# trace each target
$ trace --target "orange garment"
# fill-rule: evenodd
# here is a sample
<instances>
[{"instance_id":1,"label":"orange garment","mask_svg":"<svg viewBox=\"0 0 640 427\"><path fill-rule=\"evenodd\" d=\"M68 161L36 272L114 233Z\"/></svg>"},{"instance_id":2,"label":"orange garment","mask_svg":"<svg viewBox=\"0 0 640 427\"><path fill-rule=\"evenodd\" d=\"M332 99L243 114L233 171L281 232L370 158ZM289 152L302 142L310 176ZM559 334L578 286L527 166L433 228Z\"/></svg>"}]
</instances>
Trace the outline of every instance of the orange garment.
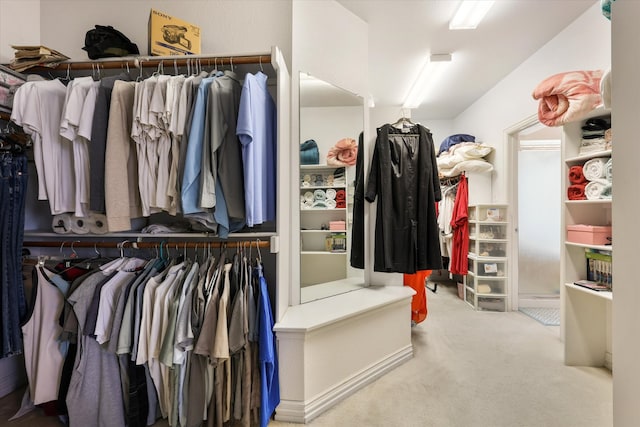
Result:
<instances>
[{"instance_id":1,"label":"orange garment","mask_svg":"<svg viewBox=\"0 0 640 427\"><path fill-rule=\"evenodd\" d=\"M433 270L422 270L412 274L403 274L403 283L405 286L409 286L417 292L412 298L411 309L411 318L416 324L422 322L427 316L427 311L426 280Z\"/></svg>"}]
</instances>

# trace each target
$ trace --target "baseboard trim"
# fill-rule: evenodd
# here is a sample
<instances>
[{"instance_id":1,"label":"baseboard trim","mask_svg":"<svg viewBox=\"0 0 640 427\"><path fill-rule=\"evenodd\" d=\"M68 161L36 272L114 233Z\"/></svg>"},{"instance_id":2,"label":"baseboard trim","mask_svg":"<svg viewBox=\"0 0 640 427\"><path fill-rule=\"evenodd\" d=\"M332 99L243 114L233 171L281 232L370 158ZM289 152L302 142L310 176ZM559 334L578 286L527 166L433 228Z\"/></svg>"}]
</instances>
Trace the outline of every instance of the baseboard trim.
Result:
<instances>
[{"instance_id":1,"label":"baseboard trim","mask_svg":"<svg viewBox=\"0 0 640 427\"><path fill-rule=\"evenodd\" d=\"M349 396L382 376L397 367L409 360L413 357L413 349L412 345L408 345L375 364L365 369L359 373L337 385L325 393L311 400L306 402L287 400L281 400L276 410L275 419L279 421L299 423L307 423Z\"/></svg>"}]
</instances>

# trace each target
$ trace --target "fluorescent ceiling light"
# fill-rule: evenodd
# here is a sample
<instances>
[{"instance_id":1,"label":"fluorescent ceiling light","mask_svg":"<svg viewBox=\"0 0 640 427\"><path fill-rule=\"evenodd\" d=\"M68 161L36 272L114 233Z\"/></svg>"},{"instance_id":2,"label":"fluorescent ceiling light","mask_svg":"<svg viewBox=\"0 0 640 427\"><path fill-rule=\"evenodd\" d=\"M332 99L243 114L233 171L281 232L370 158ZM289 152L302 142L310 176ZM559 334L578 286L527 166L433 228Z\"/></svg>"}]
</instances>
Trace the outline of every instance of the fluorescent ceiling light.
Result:
<instances>
[{"instance_id":1,"label":"fluorescent ceiling light","mask_svg":"<svg viewBox=\"0 0 640 427\"><path fill-rule=\"evenodd\" d=\"M449 24L449 29L453 30L458 29L475 29L491 7L495 1L487 0L463 0L460 4Z\"/></svg>"},{"instance_id":2,"label":"fluorescent ceiling light","mask_svg":"<svg viewBox=\"0 0 640 427\"><path fill-rule=\"evenodd\" d=\"M423 67L418 77L413 84L402 106L404 108L410 109L419 107L433 88L439 81L441 77L450 63L452 58L451 54L433 54Z\"/></svg>"}]
</instances>

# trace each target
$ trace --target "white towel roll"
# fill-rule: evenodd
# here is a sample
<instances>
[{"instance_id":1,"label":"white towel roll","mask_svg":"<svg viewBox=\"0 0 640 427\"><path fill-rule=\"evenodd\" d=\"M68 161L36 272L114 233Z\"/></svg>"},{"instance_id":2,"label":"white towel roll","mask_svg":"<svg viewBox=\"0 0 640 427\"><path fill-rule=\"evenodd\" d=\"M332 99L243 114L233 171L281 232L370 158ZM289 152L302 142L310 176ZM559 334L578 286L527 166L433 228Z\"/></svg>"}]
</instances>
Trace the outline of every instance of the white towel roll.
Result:
<instances>
[{"instance_id":1,"label":"white towel roll","mask_svg":"<svg viewBox=\"0 0 640 427\"><path fill-rule=\"evenodd\" d=\"M94 213L90 213L88 220L88 225L90 233L95 234L104 234L108 233L107 219L105 215Z\"/></svg>"},{"instance_id":2,"label":"white towel roll","mask_svg":"<svg viewBox=\"0 0 640 427\"><path fill-rule=\"evenodd\" d=\"M335 209L337 205L337 204L336 200L332 199L328 199L326 200L325 201L326 207L330 209Z\"/></svg>"},{"instance_id":3,"label":"white towel roll","mask_svg":"<svg viewBox=\"0 0 640 427\"><path fill-rule=\"evenodd\" d=\"M611 183L612 181L612 159L610 159L606 162L605 167L605 179L609 182Z\"/></svg>"},{"instance_id":4,"label":"white towel roll","mask_svg":"<svg viewBox=\"0 0 640 427\"><path fill-rule=\"evenodd\" d=\"M306 202L311 202L311 203L315 200L314 198L314 194L310 191L308 191L304 193L304 197Z\"/></svg>"},{"instance_id":5,"label":"white towel roll","mask_svg":"<svg viewBox=\"0 0 640 427\"><path fill-rule=\"evenodd\" d=\"M90 232L89 227L89 222L88 218L79 217L75 216L75 215L71 217L71 232L77 234L87 234Z\"/></svg>"},{"instance_id":6,"label":"white towel roll","mask_svg":"<svg viewBox=\"0 0 640 427\"><path fill-rule=\"evenodd\" d=\"M55 233L62 234L67 234L71 233L71 225L72 219L71 214L66 213L64 214L55 215L52 220L52 229Z\"/></svg>"},{"instance_id":7,"label":"white towel roll","mask_svg":"<svg viewBox=\"0 0 640 427\"><path fill-rule=\"evenodd\" d=\"M335 199L336 195L336 190L331 188L329 189L327 189L325 193L326 193L326 198L331 200Z\"/></svg>"},{"instance_id":8,"label":"white towel roll","mask_svg":"<svg viewBox=\"0 0 640 427\"><path fill-rule=\"evenodd\" d=\"M611 183L604 179L600 179L589 182L585 187L585 194L588 200L608 199L611 198Z\"/></svg>"},{"instance_id":9,"label":"white towel roll","mask_svg":"<svg viewBox=\"0 0 640 427\"><path fill-rule=\"evenodd\" d=\"M595 158L587 161L583 166L583 174L587 180L592 181L599 179L605 178L605 165L609 158Z\"/></svg>"}]
</instances>

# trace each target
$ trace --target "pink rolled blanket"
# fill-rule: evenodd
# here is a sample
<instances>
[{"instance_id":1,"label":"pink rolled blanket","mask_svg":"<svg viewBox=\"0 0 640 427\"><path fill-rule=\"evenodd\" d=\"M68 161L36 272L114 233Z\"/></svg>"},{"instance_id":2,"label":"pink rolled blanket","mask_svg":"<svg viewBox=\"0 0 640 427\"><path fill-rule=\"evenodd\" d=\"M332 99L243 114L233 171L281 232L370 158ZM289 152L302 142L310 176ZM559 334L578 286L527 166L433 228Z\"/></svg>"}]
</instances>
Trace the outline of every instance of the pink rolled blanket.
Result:
<instances>
[{"instance_id":1,"label":"pink rolled blanket","mask_svg":"<svg viewBox=\"0 0 640 427\"><path fill-rule=\"evenodd\" d=\"M336 143L329 151L327 155L327 165L344 166L353 166L356 162L358 146L356 140L349 138L343 138Z\"/></svg>"},{"instance_id":2,"label":"pink rolled blanket","mask_svg":"<svg viewBox=\"0 0 640 427\"><path fill-rule=\"evenodd\" d=\"M566 123L580 119L602 103L602 99L600 91L600 84L603 74L603 70L594 70L592 71L574 71L556 74L542 81L533 92L533 98L539 100L538 115L540 122L547 126L561 126Z\"/></svg>"}]
</instances>

